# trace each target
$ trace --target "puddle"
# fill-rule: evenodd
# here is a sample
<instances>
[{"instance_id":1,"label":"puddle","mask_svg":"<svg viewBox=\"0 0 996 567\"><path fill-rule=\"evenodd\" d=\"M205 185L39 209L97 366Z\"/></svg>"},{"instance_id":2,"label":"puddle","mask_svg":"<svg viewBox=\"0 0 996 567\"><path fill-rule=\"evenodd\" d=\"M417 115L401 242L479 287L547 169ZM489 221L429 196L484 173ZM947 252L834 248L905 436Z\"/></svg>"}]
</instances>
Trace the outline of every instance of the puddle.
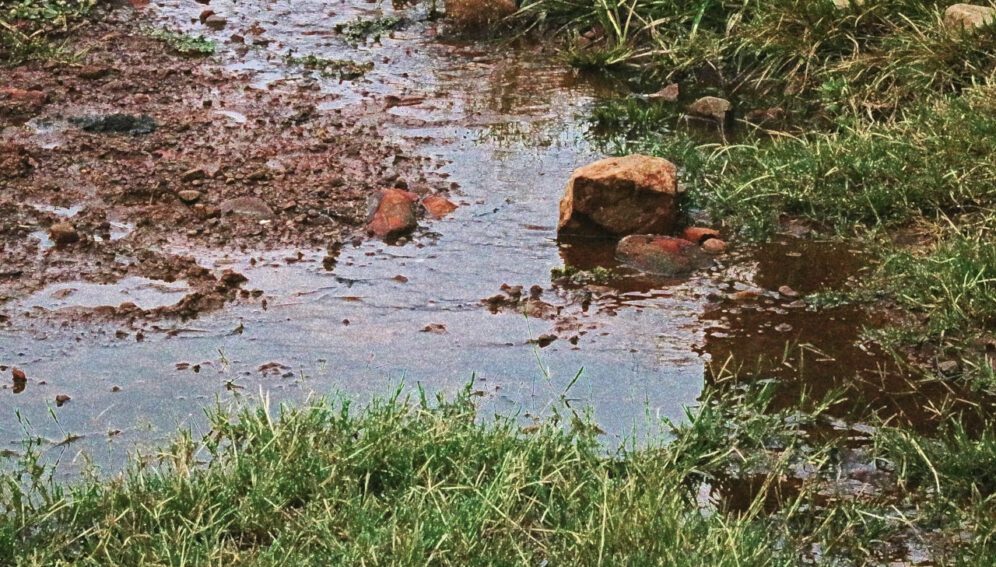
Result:
<instances>
[{"instance_id":1,"label":"puddle","mask_svg":"<svg viewBox=\"0 0 996 567\"><path fill-rule=\"evenodd\" d=\"M163 24L216 39L225 66L255 88L298 88L304 79L330 95L321 112L365 102L378 110L368 118L399 144L444 165L434 172L458 186L451 198L461 206L443 221L426 221L411 241L398 247L372 241L342 250L332 271L325 268L321 250L230 253L185 249L205 266L230 266L250 278L245 288L263 290L267 302L243 301L192 322L139 332L125 325L119 329L67 329L38 322L0 329L0 364L15 364L30 374L26 395L0 390L0 430L5 443L22 438L16 410L44 435L57 438L64 430L86 435L68 450L85 449L98 464L119 463L129 449L159 443L179 426L203 427L203 407L257 399L262 392L276 403L341 392L358 401L391 393L398 385L451 394L472 381L484 411L531 417L548 414L552 405L590 406L611 443L642 434L661 418L682 421L686 405L695 405L713 364L731 355L746 361L769 360L789 343L805 343L837 360L826 365L806 354L807 376L817 377L877 365L881 358L853 345L861 318L846 309L813 315L803 310L772 314L784 301L766 296L759 301L764 311L712 302L740 285L772 291L787 284L802 294L847 284L844 261L864 264L859 256L804 247L798 262L783 261L790 244L753 252L682 279L652 278L618 268L610 245L556 242L557 205L571 171L603 156L586 141L586 127L581 118L611 86L583 81L549 52L505 46L464 44L439 38L434 24L406 10L409 24L376 42L353 47L327 30L358 19L397 12L386 5L355 1L330 6L320 1L214 1L210 7L229 22L221 33L190 23L199 9L185 2L158 2L148 8ZM132 302L146 309L177 303L186 291L184 285L129 278L115 285L59 284L14 305L19 309L83 308ZM365 78L349 81L309 76L285 61L288 53L375 63ZM507 285L539 290L537 301L491 312L481 303ZM551 272L566 265L578 269L613 268L611 279L585 286L554 281ZM57 392L71 396L53 425L47 411ZM236 32L259 45L249 49L226 42ZM215 113L238 125L246 116L226 109ZM795 332L779 333L768 327L784 322ZM404 102L381 112L388 96Z\"/></svg>"},{"instance_id":2,"label":"puddle","mask_svg":"<svg viewBox=\"0 0 996 567\"><path fill-rule=\"evenodd\" d=\"M185 282L174 282L170 283L138 277L129 277L112 284L102 284L78 282L53 284L20 301L14 302L12 310L24 310L41 309L51 311L66 309L93 309L101 307L116 307L126 303L131 303L142 309L152 309L174 305L191 290Z\"/></svg>"},{"instance_id":3,"label":"puddle","mask_svg":"<svg viewBox=\"0 0 996 567\"><path fill-rule=\"evenodd\" d=\"M39 211L53 214L59 217L68 219L73 217L83 210L85 206L81 204L72 205L67 207L61 207L44 204L33 204L30 206Z\"/></svg>"}]
</instances>

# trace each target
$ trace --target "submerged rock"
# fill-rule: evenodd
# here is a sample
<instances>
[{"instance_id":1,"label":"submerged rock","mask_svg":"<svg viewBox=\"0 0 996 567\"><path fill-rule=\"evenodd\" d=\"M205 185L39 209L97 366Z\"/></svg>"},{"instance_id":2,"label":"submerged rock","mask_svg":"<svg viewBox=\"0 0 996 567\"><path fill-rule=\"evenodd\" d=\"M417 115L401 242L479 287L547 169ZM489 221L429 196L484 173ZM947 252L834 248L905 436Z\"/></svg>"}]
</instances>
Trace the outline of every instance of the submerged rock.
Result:
<instances>
[{"instance_id":1,"label":"submerged rock","mask_svg":"<svg viewBox=\"0 0 996 567\"><path fill-rule=\"evenodd\" d=\"M457 209L457 205L453 203L444 197L439 195L431 195L426 197L422 201L422 205L431 216L437 219L442 219Z\"/></svg>"},{"instance_id":2,"label":"submerged rock","mask_svg":"<svg viewBox=\"0 0 996 567\"><path fill-rule=\"evenodd\" d=\"M969 4L956 4L946 8L944 16L944 22L947 27L951 29L959 29L970 30L991 24L996 23L996 8Z\"/></svg>"},{"instance_id":3,"label":"submerged rock","mask_svg":"<svg viewBox=\"0 0 996 567\"><path fill-rule=\"evenodd\" d=\"M559 234L607 234L615 236L652 233L671 233L676 232L680 217L679 204L681 191L677 183L677 170L674 164L663 159L636 154L624 157L604 159L576 170L570 179L560 205Z\"/></svg>"},{"instance_id":4,"label":"submerged rock","mask_svg":"<svg viewBox=\"0 0 996 567\"><path fill-rule=\"evenodd\" d=\"M368 225L368 232L382 238L393 238L410 232L417 227L416 206L418 198L415 194L399 189L382 190L372 210Z\"/></svg>"},{"instance_id":5,"label":"submerged rock","mask_svg":"<svg viewBox=\"0 0 996 567\"><path fill-rule=\"evenodd\" d=\"M705 260L698 246L684 239L657 235L630 235L621 240L616 249L616 256L619 261L631 267L650 273L669 276L687 274L704 264Z\"/></svg>"}]
</instances>

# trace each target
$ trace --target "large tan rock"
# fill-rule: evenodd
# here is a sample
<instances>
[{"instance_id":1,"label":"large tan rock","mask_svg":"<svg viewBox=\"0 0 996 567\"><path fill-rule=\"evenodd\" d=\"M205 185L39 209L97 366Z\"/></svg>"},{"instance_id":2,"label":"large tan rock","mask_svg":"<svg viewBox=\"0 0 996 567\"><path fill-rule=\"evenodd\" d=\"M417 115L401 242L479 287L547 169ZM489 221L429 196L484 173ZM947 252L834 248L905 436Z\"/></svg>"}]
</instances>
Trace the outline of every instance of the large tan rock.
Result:
<instances>
[{"instance_id":1,"label":"large tan rock","mask_svg":"<svg viewBox=\"0 0 996 567\"><path fill-rule=\"evenodd\" d=\"M460 27L477 28L491 26L516 13L518 9L515 0L445 0L446 15L449 20Z\"/></svg>"},{"instance_id":2,"label":"large tan rock","mask_svg":"<svg viewBox=\"0 0 996 567\"><path fill-rule=\"evenodd\" d=\"M949 7L945 10L944 21L945 25L952 29L960 29L971 30L989 24L996 22L996 8L967 4L956 4Z\"/></svg>"},{"instance_id":3,"label":"large tan rock","mask_svg":"<svg viewBox=\"0 0 996 567\"><path fill-rule=\"evenodd\" d=\"M604 234L618 236L640 233L670 234L678 230L680 193L675 165L666 160L637 154L624 157L604 159L576 170L570 179L560 205L560 217L558 228L559 234Z\"/></svg>"}]
</instances>

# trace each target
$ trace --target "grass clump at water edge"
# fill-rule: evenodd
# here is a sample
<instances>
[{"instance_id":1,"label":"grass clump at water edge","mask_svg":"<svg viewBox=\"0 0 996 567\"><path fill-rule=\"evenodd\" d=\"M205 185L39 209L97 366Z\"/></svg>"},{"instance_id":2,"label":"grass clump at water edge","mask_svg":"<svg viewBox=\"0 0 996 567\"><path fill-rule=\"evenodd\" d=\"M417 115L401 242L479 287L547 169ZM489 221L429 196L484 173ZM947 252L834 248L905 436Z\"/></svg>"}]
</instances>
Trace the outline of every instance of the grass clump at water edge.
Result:
<instances>
[{"instance_id":1,"label":"grass clump at water edge","mask_svg":"<svg viewBox=\"0 0 996 567\"><path fill-rule=\"evenodd\" d=\"M530 565L547 564L616 565L794 565L815 556L862 562L886 557L889 542L919 527L917 515L898 517L887 508L896 502L851 498L829 509L818 506L819 492L831 486L840 469L837 449L811 441L806 432L828 406L820 403L808 411L769 411L770 391L763 388L708 395L686 425L669 428L670 440L607 453L591 427L571 427L554 418L526 436L511 418L482 421L465 393L452 402L414 403L395 397L355 413L348 403L317 402L273 416L265 408L213 415L211 432L200 442L183 433L160 456L160 465L136 464L111 481L91 477L71 486L54 483L31 455L0 479L0 564L351 564ZM703 499L711 487L735 474L756 479L753 496L732 509ZM938 475L951 475L969 484L945 496L969 503L958 509L980 514L992 487L967 475L955 465L944 465ZM991 550L992 524L979 524L976 538L943 553L967 561ZM901 466L915 488L936 459L949 454L942 443ZM992 458L994 444L962 436L957 447L972 446L979 457ZM893 448L911 442L909 437L891 439Z\"/></svg>"}]
</instances>

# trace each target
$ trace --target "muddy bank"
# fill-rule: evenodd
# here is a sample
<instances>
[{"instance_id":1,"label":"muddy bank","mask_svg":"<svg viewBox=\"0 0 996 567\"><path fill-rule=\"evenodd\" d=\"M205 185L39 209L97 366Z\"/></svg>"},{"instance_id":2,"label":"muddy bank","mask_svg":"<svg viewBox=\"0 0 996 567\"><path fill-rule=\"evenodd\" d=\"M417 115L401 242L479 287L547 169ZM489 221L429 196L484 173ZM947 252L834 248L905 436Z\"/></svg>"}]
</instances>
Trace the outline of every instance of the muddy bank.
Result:
<instances>
[{"instance_id":1,"label":"muddy bank","mask_svg":"<svg viewBox=\"0 0 996 567\"><path fill-rule=\"evenodd\" d=\"M72 42L83 58L74 63L36 62L4 71L0 86L0 128L0 249L3 255L1 302L9 302L58 282L112 283L127 277L142 277L169 283L183 281L192 291L174 310L160 309L152 316L194 316L232 299L233 279L224 279L222 266L201 266L190 252L196 249L244 250L303 247L327 249L330 264L342 243L362 234L370 196L381 188L398 186L423 195L435 190L423 173L425 161L386 141L378 127L362 118L381 109L358 103L333 110L319 110L337 96L319 91L313 81L292 79L256 89L209 58L181 55L163 41L150 36L148 20L122 7L100 22L86 26Z\"/></svg>"}]
</instances>

